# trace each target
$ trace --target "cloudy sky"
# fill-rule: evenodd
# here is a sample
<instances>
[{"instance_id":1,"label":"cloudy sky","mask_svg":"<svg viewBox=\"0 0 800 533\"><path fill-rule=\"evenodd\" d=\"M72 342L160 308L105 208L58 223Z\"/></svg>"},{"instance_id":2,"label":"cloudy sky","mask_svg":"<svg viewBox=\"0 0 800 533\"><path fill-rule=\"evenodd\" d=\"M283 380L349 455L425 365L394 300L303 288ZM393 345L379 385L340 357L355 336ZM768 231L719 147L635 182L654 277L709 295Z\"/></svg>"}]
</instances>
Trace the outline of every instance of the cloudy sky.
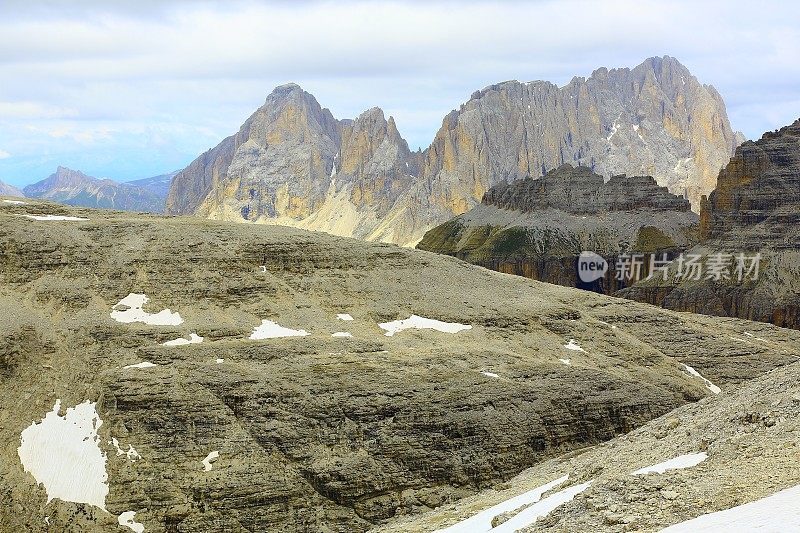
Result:
<instances>
[{"instance_id":1,"label":"cloudy sky","mask_svg":"<svg viewBox=\"0 0 800 533\"><path fill-rule=\"evenodd\" d=\"M241 1L208 2L184 0L0 0L0 179L19 186L47 177L59 163L91 174L125 181L177 170L233 132L260 105L274 86L290 81L298 82L338 118L353 117L376 104L392 115L412 148L428 146L446 113L468 99L471 92L499 81L544 79L563 85L573 76L588 76L596 67L633 67L649 56L672 55L686 65L701 82L713 84L724 96L733 127L751 138L800 118L800 2L688 1L643 0L421 1Z\"/></svg>"}]
</instances>

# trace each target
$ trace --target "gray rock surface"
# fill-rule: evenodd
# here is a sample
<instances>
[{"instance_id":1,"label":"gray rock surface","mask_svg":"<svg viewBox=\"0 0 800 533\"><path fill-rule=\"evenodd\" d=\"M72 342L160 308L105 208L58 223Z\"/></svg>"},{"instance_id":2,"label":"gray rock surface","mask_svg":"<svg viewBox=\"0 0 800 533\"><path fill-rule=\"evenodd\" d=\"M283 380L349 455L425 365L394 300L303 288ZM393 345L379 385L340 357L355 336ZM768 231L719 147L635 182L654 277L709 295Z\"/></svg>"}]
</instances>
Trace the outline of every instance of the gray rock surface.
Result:
<instances>
[{"instance_id":1,"label":"gray rock surface","mask_svg":"<svg viewBox=\"0 0 800 533\"><path fill-rule=\"evenodd\" d=\"M667 191L648 176L615 176L605 183L603 177L586 168L565 164L538 179L524 178L509 183L503 182L491 188L477 207L429 231L418 245L419 249L450 255L491 269L552 283L610 294L625 286L627 280L617 280L615 266L618 257L628 254L655 254L660 259L673 257L696 242L698 216L690 211L688 201ZM587 283L578 277L577 262L581 252L594 252L608 261L609 269L601 279ZM642 271L645 276L650 269L649 262Z\"/></svg>"},{"instance_id":2,"label":"gray rock surface","mask_svg":"<svg viewBox=\"0 0 800 533\"><path fill-rule=\"evenodd\" d=\"M158 191L128 183L121 183L108 179L99 179L88 176L82 172L59 166L55 172L47 178L25 187L24 192L27 197L45 199L71 205L96 208L105 208L144 212L161 213L164 209L164 196L159 195Z\"/></svg>"},{"instance_id":3,"label":"gray rock surface","mask_svg":"<svg viewBox=\"0 0 800 533\"><path fill-rule=\"evenodd\" d=\"M668 280L659 279L642 282L623 292L623 296L664 306L673 309L745 318L770 322L785 327L800 328L800 119L793 124L766 134L758 141L745 143L739 147L727 167L721 171L717 187L703 204L700 229L701 244L687 252L709 258L724 253L730 260L730 266L725 272L726 279L715 279L705 276L701 280L677 279L674 269ZM735 268L739 253L749 258L761 253L758 275L739 281Z\"/></svg>"},{"instance_id":4,"label":"gray rock surface","mask_svg":"<svg viewBox=\"0 0 800 533\"><path fill-rule=\"evenodd\" d=\"M731 130L722 99L712 86L703 85L673 57L651 58L633 69L598 69L588 79L576 78L562 88L547 82L503 82L477 92L457 110L448 114L430 147L421 153L411 153L391 119L387 122L378 108L371 109L353 121L338 121L309 94L293 84L277 88L236 134L198 158L176 177L166 206L169 214L192 214L215 219L283 224L365 239L415 245L427 230L475 206L489 188L505 180L541 175L567 162L588 166L601 174L651 175L674 193L687 195L694 205L713 188L716 177L741 139Z\"/></svg>"},{"instance_id":5,"label":"gray rock surface","mask_svg":"<svg viewBox=\"0 0 800 533\"><path fill-rule=\"evenodd\" d=\"M491 272L445 256L285 228L83 209L32 200L28 205L0 205L0 529L10 531L111 531L120 512L134 511L147 532L284 531L364 531L402 515L431 509L507 480L532 465L624 433L676 407L710 394L703 382L682 370L687 363L724 389L797 359L800 333L745 321L676 313L646 305ZM22 430L51 410L57 398L65 409L89 399L99 404L101 446L108 456L109 493L106 514L88 505L46 500L46 494L22 468L17 455ZM148 313L170 308L185 320L179 327L118 323L109 316L113 306L131 292L149 296ZM377 324L413 315L473 326L456 334L414 329L387 337ZM263 319L308 332L309 336L255 341L248 336ZM34 221L20 215L31 213L86 217L86 221ZM203 343L169 348L160 343L194 333L206 338ZM142 455L134 462L114 451L112 437ZM200 463L214 449L220 453L209 472ZM145 360L157 365L150 368L123 368ZM741 342L748 331L764 341ZM353 338L331 337L337 331L351 331ZM337 320L338 313L351 313L354 321ZM564 348L573 339L584 351Z\"/></svg>"},{"instance_id":6,"label":"gray rock surface","mask_svg":"<svg viewBox=\"0 0 800 533\"><path fill-rule=\"evenodd\" d=\"M795 363L768 373L736 389L677 409L625 435L606 443L549 461L532 468L506 483L472 497L446 505L429 514L395 522L387 526L374 529L372 533L430 532L450 525L521 493L569 474L568 481L549 492L545 497L561 489L592 480L589 488L520 532L657 532L668 526L766 497L784 489L800 485L800 469L798 465L800 430L800 364ZM684 455L705 452L708 458L692 467L634 476L631 472ZM755 530L755 525L738 522L729 525L740 530ZM505 518L516 515L511 511Z\"/></svg>"}]
</instances>

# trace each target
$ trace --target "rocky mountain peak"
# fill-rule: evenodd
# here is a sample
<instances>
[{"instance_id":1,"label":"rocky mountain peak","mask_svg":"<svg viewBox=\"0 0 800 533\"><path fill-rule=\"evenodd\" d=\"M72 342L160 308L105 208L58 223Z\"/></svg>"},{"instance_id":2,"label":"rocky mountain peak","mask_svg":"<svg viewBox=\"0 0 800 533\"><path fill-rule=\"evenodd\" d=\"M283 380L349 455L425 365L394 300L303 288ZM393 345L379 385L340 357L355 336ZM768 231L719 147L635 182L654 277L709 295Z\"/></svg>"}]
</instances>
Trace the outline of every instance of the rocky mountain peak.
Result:
<instances>
[{"instance_id":1,"label":"rocky mountain peak","mask_svg":"<svg viewBox=\"0 0 800 533\"><path fill-rule=\"evenodd\" d=\"M294 83L278 87L236 134L201 156L175 178L167 204L168 213L190 213L213 218L299 225L346 235L414 245L428 229L479 204L486 191L501 181L540 176L566 163L588 167L601 175L653 176L657 184L676 194L686 194L694 205L713 188L717 174L732 154L738 138L731 130L722 100L713 88L701 85L679 61L667 56L649 59L633 69L596 69L590 78L575 78L563 88L544 81L527 82L508 81L488 86L446 116L430 147L420 154L410 152L391 117L387 120L380 108L372 108L353 120L338 121L311 96ZM332 198L346 188L350 194Z\"/></svg>"}]
</instances>

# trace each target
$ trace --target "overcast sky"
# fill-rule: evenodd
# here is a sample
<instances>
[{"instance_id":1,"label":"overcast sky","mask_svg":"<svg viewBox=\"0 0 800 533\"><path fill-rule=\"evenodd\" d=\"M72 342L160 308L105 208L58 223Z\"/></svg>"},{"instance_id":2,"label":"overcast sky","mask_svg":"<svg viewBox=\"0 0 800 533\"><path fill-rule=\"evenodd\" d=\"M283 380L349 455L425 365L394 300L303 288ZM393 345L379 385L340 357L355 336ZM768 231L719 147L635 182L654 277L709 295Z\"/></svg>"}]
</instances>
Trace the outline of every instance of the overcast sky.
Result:
<instances>
[{"instance_id":1,"label":"overcast sky","mask_svg":"<svg viewBox=\"0 0 800 533\"><path fill-rule=\"evenodd\" d=\"M602 1L349 1L204 2L184 0L74 0L70 1L0 0L0 179L19 186L47 177L60 163L95 176L128 180L177 170L236 130L277 84L296 81L339 118L353 117L369 107L379 106L396 119L399 130L413 148L428 146L446 113L468 99L473 91L507 79L548 80L563 85L574 76L589 76L596 67L633 67L649 56L672 55L684 63L701 82L715 85L725 99L732 125L751 139L800 118L800 2L620 0Z\"/></svg>"}]
</instances>

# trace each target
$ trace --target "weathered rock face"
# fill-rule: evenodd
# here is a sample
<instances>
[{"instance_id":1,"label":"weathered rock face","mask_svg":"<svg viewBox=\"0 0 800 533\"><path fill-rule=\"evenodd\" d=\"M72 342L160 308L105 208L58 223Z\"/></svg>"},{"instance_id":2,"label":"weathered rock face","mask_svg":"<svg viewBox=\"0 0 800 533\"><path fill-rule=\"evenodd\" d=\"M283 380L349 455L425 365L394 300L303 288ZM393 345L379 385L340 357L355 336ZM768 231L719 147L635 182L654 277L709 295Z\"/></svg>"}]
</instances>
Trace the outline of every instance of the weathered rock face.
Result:
<instances>
[{"instance_id":1,"label":"weathered rock face","mask_svg":"<svg viewBox=\"0 0 800 533\"><path fill-rule=\"evenodd\" d=\"M740 140L731 130L722 99L713 87L701 85L679 61L666 57L649 59L634 69L596 70L589 79L576 78L562 89L548 82L504 82L475 93L461 108L447 115L431 146L424 153L411 153L391 118L387 122L378 108L371 109L353 121L337 121L308 94L294 84L278 88L236 134L197 159L175 178L167 205L168 214L192 214L226 220L285 224L371 240L415 245L428 229L474 207L492 185L526 176L539 176L565 163L583 164L602 174L651 175L674 193L686 194L694 204L712 189L717 173L727 161Z\"/></svg>"},{"instance_id":2,"label":"weathered rock face","mask_svg":"<svg viewBox=\"0 0 800 533\"><path fill-rule=\"evenodd\" d=\"M368 238L403 193L410 189L412 174L418 167L418 156L411 154L405 141L400 137L393 119L386 120L380 108L370 109L354 120L338 121L309 94L293 83L275 89L261 108L248 119L239 132L199 158L174 178L167 204L168 213L195 214L214 219L282 224L326 231L335 234Z\"/></svg>"},{"instance_id":3,"label":"weathered rock face","mask_svg":"<svg viewBox=\"0 0 800 533\"><path fill-rule=\"evenodd\" d=\"M745 143L739 147L727 167L720 172L717 189L703 203L700 226L702 243L688 252L709 257L720 253L734 256L730 271L725 274L733 279L680 280L675 277L638 284L621 294L627 297L671 308L718 315L734 316L770 322L786 327L800 328L800 183L800 120L775 132L767 133L758 141ZM761 253L760 270L757 277L740 282L735 272L735 256L742 254L751 257Z\"/></svg>"},{"instance_id":4,"label":"weathered rock face","mask_svg":"<svg viewBox=\"0 0 800 533\"><path fill-rule=\"evenodd\" d=\"M614 176L605 184L603 177L586 168L566 164L538 179L526 178L496 185L486 192L479 206L429 231L419 244L418 248L454 256L491 269L566 286L583 288L609 294L625 286L626 280L617 280L613 266L621 254L655 254L660 258L671 258L695 242L697 219L686 199L672 194L648 176ZM586 250L605 257L611 267L601 279L591 282L580 281L577 269L577 257ZM649 263L643 273L649 272Z\"/></svg>"},{"instance_id":5,"label":"weathered rock face","mask_svg":"<svg viewBox=\"0 0 800 533\"><path fill-rule=\"evenodd\" d=\"M131 184L121 183L108 179L99 179L88 176L81 172L59 166L56 172L43 180L25 187L24 192L27 197L46 199L71 205L98 208L109 208L132 211L159 213L164 212L164 197L149 189Z\"/></svg>"},{"instance_id":6,"label":"weathered rock face","mask_svg":"<svg viewBox=\"0 0 800 533\"><path fill-rule=\"evenodd\" d=\"M0 195L18 197L24 197L24 193L19 189L13 186L0 181Z\"/></svg>"},{"instance_id":7,"label":"weathered rock face","mask_svg":"<svg viewBox=\"0 0 800 533\"><path fill-rule=\"evenodd\" d=\"M272 531L365 531L398 515L430 509L507 479L533 464L627 431L679 405L710 394L701 380L686 373L681 364L689 364L724 389L796 359L800 333L743 321L681 314L633 302L497 274L444 256L292 229L71 208L33 200L28 205L0 204L0 468L0 531L112 531L121 512L134 511L147 532ZM65 409L88 399L98 404L100 446L107 455L109 490L106 513L88 505L51 501L19 463L20 432L52 409L57 398ZM151 297L143 310L152 314L168 307L185 321L176 327L116 322L110 315L113 306L131 292ZM455 334L420 329L386 336L378 324L414 314L473 327ZM249 340L251 331L265 319L310 333L304 337ZM26 212L84 217L84 222L43 222L20 217ZM206 338L201 344L171 347L160 344L193 333ZM131 445L142 458L134 460L114 449L112 437L125 452ZM202 461L212 450L220 453L211 470L205 471ZM767 341L737 342L749 330ZM584 351L564 348L572 338ZM337 320L338 313L351 313L353 321ZM337 331L351 332L352 338L331 337ZM124 368L146 361L156 366Z\"/></svg>"},{"instance_id":8,"label":"weathered rock face","mask_svg":"<svg viewBox=\"0 0 800 533\"><path fill-rule=\"evenodd\" d=\"M475 93L468 102L447 116L425 158L424 175L433 177L432 200L442 203L455 214L466 211L491 187L501 180L540 175L565 163L575 163L589 167L601 174L651 175L677 195L687 193L694 206L699 207L700 196L712 190L718 173L730 157L740 140L731 130L722 99L713 87L700 84L690 72L674 58L650 58L634 69L597 69L589 79L575 78L562 89L548 82L521 83L514 81L494 85Z\"/></svg>"}]
</instances>

